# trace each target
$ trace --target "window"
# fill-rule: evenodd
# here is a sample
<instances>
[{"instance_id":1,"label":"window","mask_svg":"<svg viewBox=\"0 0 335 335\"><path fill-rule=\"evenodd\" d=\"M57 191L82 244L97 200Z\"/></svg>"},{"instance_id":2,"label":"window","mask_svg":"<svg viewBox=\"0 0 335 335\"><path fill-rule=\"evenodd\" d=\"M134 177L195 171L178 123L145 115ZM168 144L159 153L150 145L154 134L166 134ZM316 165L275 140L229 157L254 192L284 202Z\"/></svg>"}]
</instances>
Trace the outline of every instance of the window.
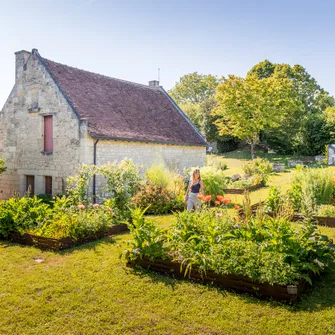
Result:
<instances>
[{"instance_id":1,"label":"window","mask_svg":"<svg viewBox=\"0 0 335 335\"><path fill-rule=\"evenodd\" d=\"M34 186L35 180L33 175L27 175L26 178L26 192L29 192L29 195L32 196L35 194L34 190Z\"/></svg>"},{"instance_id":2,"label":"window","mask_svg":"<svg viewBox=\"0 0 335 335\"><path fill-rule=\"evenodd\" d=\"M52 115L48 115L50 116L44 116L44 152L48 153L52 153L53 151L53 120Z\"/></svg>"},{"instance_id":3,"label":"window","mask_svg":"<svg viewBox=\"0 0 335 335\"><path fill-rule=\"evenodd\" d=\"M52 195L52 177L50 176L45 176L45 194L50 195Z\"/></svg>"}]
</instances>

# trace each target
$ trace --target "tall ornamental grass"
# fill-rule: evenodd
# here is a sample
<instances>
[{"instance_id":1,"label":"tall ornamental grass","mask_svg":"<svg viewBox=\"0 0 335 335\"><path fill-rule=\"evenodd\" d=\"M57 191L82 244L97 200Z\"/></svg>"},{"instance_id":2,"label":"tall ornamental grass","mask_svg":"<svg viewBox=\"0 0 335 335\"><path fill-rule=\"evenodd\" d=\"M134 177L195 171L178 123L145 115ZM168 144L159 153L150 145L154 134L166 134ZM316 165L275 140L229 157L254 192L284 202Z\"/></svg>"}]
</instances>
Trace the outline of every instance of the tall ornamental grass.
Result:
<instances>
[{"instance_id":1,"label":"tall ornamental grass","mask_svg":"<svg viewBox=\"0 0 335 335\"><path fill-rule=\"evenodd\" d=\"M333 172L328 169L312 169L299 167L294 175L291 186L290 191L291 198L294 199L296 209L300 210L304 202L308 201L310 203L314 206L322 204L329 204L334 202L335 190L335 183L334 176Z\"/></svg>"}]
</instances>

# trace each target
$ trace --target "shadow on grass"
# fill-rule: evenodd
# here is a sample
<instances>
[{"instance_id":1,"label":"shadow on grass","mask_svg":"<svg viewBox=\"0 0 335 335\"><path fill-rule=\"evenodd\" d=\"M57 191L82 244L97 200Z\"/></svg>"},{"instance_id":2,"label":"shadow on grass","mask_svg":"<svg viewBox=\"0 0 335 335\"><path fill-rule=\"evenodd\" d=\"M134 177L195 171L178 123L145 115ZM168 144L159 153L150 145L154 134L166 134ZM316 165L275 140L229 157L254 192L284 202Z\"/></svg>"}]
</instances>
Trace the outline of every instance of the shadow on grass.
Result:
<instances>
[{"instance_id":1,"label":"shadow on grass","mask_svg":"<svg viewBox=\"0 0 335 335\"><path fill-rule=\"evenodd\" d=\"M300 160L311 159L311 157L307 156L302 156L284 155L268 153L266 153L261 150L256 150L255 154L256 156L257 157L264 158L268 160L272 163L284 163L286 166L288 162L290 160ZM229 152L224 153L216 155L224 158L230 159L245 160L251 160L251 158L250 149L246 148L242 148L244 149L240 149L230 152Z\"/></svg>"},{"instance_id":2,"label":"shadow on grass","mask_svg":"<svg viewBox=\"0 0 335 335\"><path fill-rule=\"evenodd\" d=\"M135 267L127 268L125 270L142 278L150 277L153 283L161 283L174 289L179 282L185 282L196 285L206 291L214 291L223 296L232 295L240 299L249 304L264 305L271 307L279 307L284 308L288 311L293 313L305 311L312 312L318 312L335 306L335 265L330 269L321 277L316 279L313 286L307 288L306 292L295 302L283 301L274 300L263 296L253 295L236 291L232 289L220 287L213 284L203 283L199 281L192 280L187 278L175 278L173 272L169 273L163 274L150 270L144 269L137 265Z\"/></svg>"},{"instance_id":3,"label":"shadow on grass","mask_svg":"<svg viewBox=\"0 0 335 335\"><path fill-rule=\"evenodd\" d=\"M13 242L6 240L0 240L0 248L20 247L21 248L35 248L35 249L47 252L54 252L52 253L63 255L70 254L76 251L96 249L97 246L105 244L106 245L112 245L117 243L115 237L125 235L130 233L128 232L123 232L116 235L107 236L103 238L92 241L85 243L74 245L73 247L61 250L56 250L45 248L39 248L38 246L21 244L19 243Z\"/></svg>"},{"instance_id":4,"label":"shadow on grass","mask_svg":"<svg viewBox=\"0 0 335 335\"><path fill-rule=\"evenodd\" d=\"M301 298L297 304L293 306L293 311L303 311L316 312L324 310L335 306L335 265L333 264L323 276L315 280L315 282L313 286L309 288L307 292Z\"/></svg>"},{"instance_id":5,"label":"shadow on grass","mask_svg":"<svg viewBox=\"0 0 335 335\"><path fill-rule=\"evenodd\" d=\"M173 290L176 285L182 279L178 279L174 278L173 273L168 273L164 274L164 275L151 270L147 270L138 265L133 266L135 267L125 267L125 271L133 274L140 277L141 278L146 278L150 277L153 283L162 283L167 286L172 288Z\"/></svg>"}]
</instances>

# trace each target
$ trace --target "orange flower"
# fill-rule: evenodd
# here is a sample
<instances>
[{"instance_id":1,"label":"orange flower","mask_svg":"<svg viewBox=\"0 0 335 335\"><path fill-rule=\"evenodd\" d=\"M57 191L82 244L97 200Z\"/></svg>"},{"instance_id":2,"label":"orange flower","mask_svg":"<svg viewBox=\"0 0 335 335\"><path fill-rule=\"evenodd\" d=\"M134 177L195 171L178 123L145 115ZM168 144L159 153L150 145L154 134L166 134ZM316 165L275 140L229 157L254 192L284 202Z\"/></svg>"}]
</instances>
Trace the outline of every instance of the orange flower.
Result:
<instances>
[{"instance_id":1,"label":"orange flower","mask_svg":"<svg viewBox=\"0 0 335 335\"><path fill-rule=\"evenodd\" d=\"M223 198L222 202L226 204L227 204L231 203L231 199L229 198Z\"/></svg>"},{"instance_id":2,"label":"orange flower","mask_svg":"<svg viewBox=\"0 0 335 335\"><path fill-rule=\"evenodd\" d=\"M112 209L109 207L107 208L108 212L112 212Z\"/></svg>"},{"instance_id":3,"label":"orange flower","mask_svg":"<svg viewBox=\"0 0 335 335\"><path fill-rule=\"evenodd\" d=\"M79 210L85 209L85 205L81 204L80 204L77 206Z\"/></svg>"},{"instance_id":4,"label":"orange flower","mask_svg":"<svg viewBox=\"0 0 335 335\"><path fill-rule=\"evenodd\" d=\"M220 201L216 200L215 202L214 200L215 205L220 205Z\"/></svg>"},{"instance_id":5,"label":"orange flower","mask_svg":"<svg viewBox=\"0 0 335 335\"><path fill-rule=\"evenodd\" d=\"M220 202L223 202L224 197L220 195L218 195L217 198Z\"/></svg>"},{"instance_id":6,"label":"orange flower","mask_svg":"<svg viewBox=\"0 0 335 335\"><path fill-rule=\"evenodd\" d=\"M200 194L199 193L196 197L199 199L203 200L204 198L204 196Z\"/></svg>"},{"instance_id":7,"label":"orange flower","mask_svg":"<svg viewBox=\"0 0 335 335\"><path fill-rule=\"evenodd\" d=\"M210 196L212 195L208 195L204 197L204 199L206 202L210 201L212 197Z\"/></svg>"},{"instance_id":8,"label":"orange flower","mask_svg":"<svg viewBox=\"0 0 335 335\"><path fill-rule=\"evenodd\" d=\"M240 209L240 206L237 204L235 204L234 207L237 211L238 210Z\"/></svg>"}]
</instances>

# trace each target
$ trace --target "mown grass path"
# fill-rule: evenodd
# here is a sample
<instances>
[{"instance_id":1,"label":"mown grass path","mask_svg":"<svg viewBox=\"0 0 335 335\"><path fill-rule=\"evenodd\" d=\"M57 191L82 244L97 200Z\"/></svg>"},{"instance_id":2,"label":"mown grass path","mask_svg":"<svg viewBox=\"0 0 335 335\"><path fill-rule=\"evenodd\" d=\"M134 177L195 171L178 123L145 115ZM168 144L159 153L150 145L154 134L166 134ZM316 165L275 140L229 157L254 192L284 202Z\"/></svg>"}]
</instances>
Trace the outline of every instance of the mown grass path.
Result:
<instances>
[{"instance_id":1,"label":"mown grass path","mask_svg":"<svg viewBox=\"0 0 335 335\"><path fill-rule=\"evenodd\" d=\"M335 269L331 270L295 307L271 301L263 301L253 297L186 281L179 281L152 273L125 268L125 262L119 260L119 254L130 235L125 234L112 239L108 238L60 253L44 252L34 248L17 245L6 242L0 242L0 334L39 334L172 334L335 334ZM173 220L172 216L156 217L161 225L169 225ZM320 229L335 238L335 230L330 228Z\"/></svg>"}]
</instances>

